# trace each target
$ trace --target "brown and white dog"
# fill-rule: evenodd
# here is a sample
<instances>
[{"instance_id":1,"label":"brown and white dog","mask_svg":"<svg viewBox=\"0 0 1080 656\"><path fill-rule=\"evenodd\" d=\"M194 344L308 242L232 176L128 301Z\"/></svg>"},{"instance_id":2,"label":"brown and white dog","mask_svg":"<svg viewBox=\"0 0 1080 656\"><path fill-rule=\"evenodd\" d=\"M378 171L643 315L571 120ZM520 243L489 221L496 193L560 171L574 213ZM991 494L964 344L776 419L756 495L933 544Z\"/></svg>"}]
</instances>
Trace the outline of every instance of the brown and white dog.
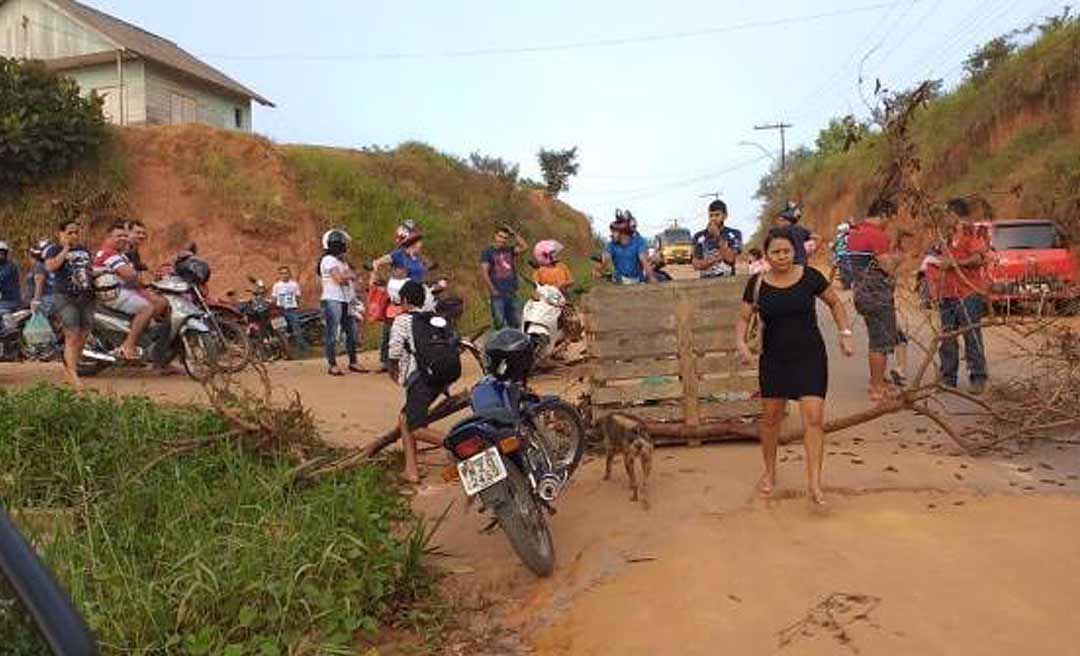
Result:
<instances>
[{"instance_id":1,"label":"brown and white dog","mask_svg":"<svg viewBox=\"0 0 1080 656\"><path fill-rule=\"evenodd\" d=\"M640 492L641 500L645 509L649 509L648 480L651 470L654 447L653 438L642 421L632 416L621 413L614 413L606 416L598 422L597 428L604 441L606 456L606 464L604 480L610 480L613 459L618 452L622 453L632 492L631 501L638 501ZM641 479L637 477L635 463L640 463Z\"/></svg>"}]
</instances>

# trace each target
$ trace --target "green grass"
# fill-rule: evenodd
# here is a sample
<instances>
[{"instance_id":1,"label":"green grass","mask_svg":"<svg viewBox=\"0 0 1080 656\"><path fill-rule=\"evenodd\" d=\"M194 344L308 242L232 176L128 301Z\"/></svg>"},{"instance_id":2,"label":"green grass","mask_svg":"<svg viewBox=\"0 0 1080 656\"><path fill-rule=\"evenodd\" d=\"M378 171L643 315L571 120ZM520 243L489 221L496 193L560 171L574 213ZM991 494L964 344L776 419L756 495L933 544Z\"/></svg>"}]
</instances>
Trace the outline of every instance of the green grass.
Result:
<instances>
[{"instance_id":1,"label":"green grass","mask_svg":"<svg viewBox=\"0 0 1080 656\"><path fill-rule=\"evenodd\" d=\"M146 399L77 396L50 386L18 391L0 391L0 461L5 462L0 497L32 535L97 634L105 654L230 654L353 653L359 637L373 634L388 623L437 622L434 579L424 564L431 531L414 517L382 468L369 465L301 490L288 486L289 461L250 455L227 442L186 455L166 458L136 479L135 475L162 452L166 442L219 434L226 428L217 417L201 409L161 407ZM0 615L0 644L14 644L17 628ZM68 520L41 523L29 520L49 508Z\"/></svg>"}]
</instances>

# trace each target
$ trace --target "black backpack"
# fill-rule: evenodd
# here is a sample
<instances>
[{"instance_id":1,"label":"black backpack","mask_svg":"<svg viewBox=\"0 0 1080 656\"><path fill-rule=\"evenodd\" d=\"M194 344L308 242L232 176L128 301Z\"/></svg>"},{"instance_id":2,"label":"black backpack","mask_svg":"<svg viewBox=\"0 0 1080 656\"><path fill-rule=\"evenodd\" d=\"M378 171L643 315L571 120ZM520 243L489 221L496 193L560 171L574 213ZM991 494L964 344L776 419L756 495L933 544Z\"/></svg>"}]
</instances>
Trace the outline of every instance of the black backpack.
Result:
<instances>
[{"instance_id":1,"label":"black backpack","mask_svg":"<svg viewBox=\"0 0 1080 656\"><path fill-rule=\"evenodd\" d=\"M90 253L82 249L69 251L66 263L68 271L66 293L72 297L85 298L93 297L95 293L94 280L95 276L92 266L92 259Z\"/></svg>"},{"instance_id":2,"label":"black backpack","mask_svg":"<svg viewBox=\"0 0 1080 656\"><path fill-rule=\"evenodd\" d=\"M460 357L460 337L443 317L430 312L418 312L412 314L412 330L413 352L421 379L432 389L442 390L460 378L462 372ZM433 319L445 325L440 326L431 324Z\"/></svg>"}]
</instances>

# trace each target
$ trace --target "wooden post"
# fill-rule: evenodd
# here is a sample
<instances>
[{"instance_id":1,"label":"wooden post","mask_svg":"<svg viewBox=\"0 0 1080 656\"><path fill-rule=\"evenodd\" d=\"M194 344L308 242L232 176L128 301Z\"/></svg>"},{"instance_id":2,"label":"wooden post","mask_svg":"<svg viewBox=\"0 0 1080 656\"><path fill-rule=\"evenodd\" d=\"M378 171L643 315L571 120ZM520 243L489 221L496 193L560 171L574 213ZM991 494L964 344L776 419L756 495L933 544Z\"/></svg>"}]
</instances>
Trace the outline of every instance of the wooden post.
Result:
<instances>
[{"instance_id":1,"label":"wooden post","mask_svg":"<svg viewBox=\"0 0 1080 656\"><path fill-rule=\"evenodd\" d=\"M676 290L675 295L675 313L676 319L679 368L682 385L683 424L691 429L701 424L698 377L696 367L696 356L694 347L693 324L693 314L694 308L689 295ZM701 438L694 437L689 440L690 446L701 446Z\"/></svg>"}]
</instances>

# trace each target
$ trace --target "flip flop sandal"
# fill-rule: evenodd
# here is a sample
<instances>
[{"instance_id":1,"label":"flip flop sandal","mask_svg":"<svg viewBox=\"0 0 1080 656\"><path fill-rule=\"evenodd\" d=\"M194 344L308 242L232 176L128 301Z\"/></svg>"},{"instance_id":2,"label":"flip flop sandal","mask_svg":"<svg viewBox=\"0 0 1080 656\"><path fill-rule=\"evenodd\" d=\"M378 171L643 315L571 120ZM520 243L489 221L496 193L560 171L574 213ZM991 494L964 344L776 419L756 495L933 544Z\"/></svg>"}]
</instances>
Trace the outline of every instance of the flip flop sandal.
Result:
<instances>
[{"instance_id":1,"label":"flip flop sandal","mask_svg":"<svg viewBox=\"0 0 1080 656\"><path fill-rule=\"evenodd\" d=\"M907 379L902 373L897 370L891 370L889 374L891 381L896 387L902 388L906 387L907 383Z\"/></svg>"},{"instance_id":2,"label":"flip flop sandal","mask_svg":"<svg viewBox=\"0 0 1080 656\"><path fill-rule=\"evenodd\" d=\"M333 369L328 370L328 375L338 377L344 376L345 374L341 371L335 368Z\"/></svg>"},{"instance_id":3,"label":"flip flop sandal","mask_svg":"<svg viewBox=\"0 0 1080 656\"><path fill-rule=\"evenodd\" d=\"M368 373L367 370L360 366L359 365L351 364L348 368L349 371L356 373Z\"/></svg>"},{"instance_id":4,"label":"flip flop sandal","mask_svg":"<svg viewBox=\"0 0 1080 656\"><path fill-rule=\"evenodd\" d=\"M143 357L143 351L140 347L136 347L135 352L135 356L130 358L123 352L122 348L119 347L110 351L110 355L115 358L127 362L135 362L140 361Z\"/></svg>"}]
</instances>

